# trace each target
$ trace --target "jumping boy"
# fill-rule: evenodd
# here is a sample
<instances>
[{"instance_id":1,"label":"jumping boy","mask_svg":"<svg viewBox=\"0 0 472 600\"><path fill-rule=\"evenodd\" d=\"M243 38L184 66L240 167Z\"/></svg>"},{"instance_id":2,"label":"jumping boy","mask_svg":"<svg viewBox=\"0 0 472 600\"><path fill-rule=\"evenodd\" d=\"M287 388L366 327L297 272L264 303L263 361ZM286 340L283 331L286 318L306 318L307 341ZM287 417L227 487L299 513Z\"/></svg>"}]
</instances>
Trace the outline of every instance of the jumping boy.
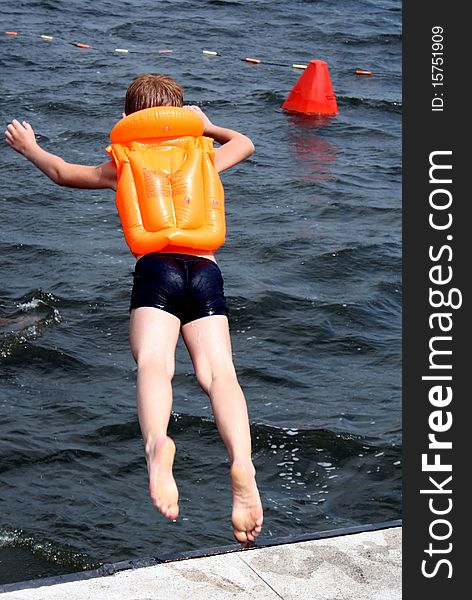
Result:
<instances>
[{"instance_id":1,"label":"jumping boy","mask_svg":"<svg viewBox=\"0 0 472 600\"><path fill-rule=\"evenodd\" d=\"M223 292L223 280L212 251L180 247L178 253L166 251L165 247L157 251L134 253L137 257L132 295L129 336L132 354L137 366L137 405L139 422L144 441L149 477L150 494L154 504L168 519L175 520L178 515L178 491L172 472L175 450L174 442L167 434L172 404L172 385L176 344L181 333L191 358L198 382L210 399L217 426L228 453L231 464L230 473L233 494L232 523L235 538L240 542L253 541L261 531L263 516L251 455L251 441L246 402L238 382L233 363L226 303ZM68 163L58 156L44 150L37 143L33 129L26 121L12 120L5 132L5 140L10 147L23 155L54 182L62 186L95 189L109 188L116 191L120 172L114 159L94 167ZM154 107L183 107L183 91L175 81L165 75L150 74L137 77L127 90L124 117ZM197 106L187 106L203 123L205 137L212 138L221 145L214 150L212 161L217 174L250 156L255 151L251 140L238 132L214 125Z\"/></svg>"}]
</instances>

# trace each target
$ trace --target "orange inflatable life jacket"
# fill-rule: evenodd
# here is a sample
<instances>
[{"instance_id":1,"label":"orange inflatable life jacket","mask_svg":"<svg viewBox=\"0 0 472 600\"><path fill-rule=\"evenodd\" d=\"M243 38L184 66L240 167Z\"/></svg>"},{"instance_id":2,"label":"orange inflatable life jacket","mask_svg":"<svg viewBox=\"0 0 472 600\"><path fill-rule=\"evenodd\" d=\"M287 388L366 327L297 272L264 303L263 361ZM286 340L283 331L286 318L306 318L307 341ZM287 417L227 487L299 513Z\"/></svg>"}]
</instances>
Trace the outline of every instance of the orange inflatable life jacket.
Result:
<instances>
[{"instance_id":1,"label":"orange inflatable life jacket","mask_svg":"<svg viewBox=\"0 0 472 600\"><path fill-rule=\"evenodd\" d=\"M138 255L161 251L172 252L195 250L214 251L224 243L225 233L224 192L219 176L214 167L213 139L203 136L204 125L199 117L186 108L163 106L145 109L126 116L115 125L110 134L112 144L106 149L117 166L116 203L126 241L132 253Z\"/></svg>"}]
</instances>

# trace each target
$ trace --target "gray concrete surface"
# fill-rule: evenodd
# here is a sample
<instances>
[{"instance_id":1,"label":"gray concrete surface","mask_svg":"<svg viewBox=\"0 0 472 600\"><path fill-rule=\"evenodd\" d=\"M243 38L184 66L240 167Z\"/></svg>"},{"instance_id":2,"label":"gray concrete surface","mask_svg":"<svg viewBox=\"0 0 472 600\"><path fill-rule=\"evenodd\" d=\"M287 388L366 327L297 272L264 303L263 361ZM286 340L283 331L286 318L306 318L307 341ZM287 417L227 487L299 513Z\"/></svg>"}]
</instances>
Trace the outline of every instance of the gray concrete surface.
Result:
<instances>
[{"instance_id":1,"label":"gray concrete surface","mask_svg":"<svg viewBox=\"0 0 472 600\"><path fill-rule=\"evenodd\" d=\"M219 555L165 563L143 568L122 571L110 576L7 592L1 595L1 600L224 600L228 599L287 600L401 600L401 526L392 528Z\"/></svg>"}]
</instances>

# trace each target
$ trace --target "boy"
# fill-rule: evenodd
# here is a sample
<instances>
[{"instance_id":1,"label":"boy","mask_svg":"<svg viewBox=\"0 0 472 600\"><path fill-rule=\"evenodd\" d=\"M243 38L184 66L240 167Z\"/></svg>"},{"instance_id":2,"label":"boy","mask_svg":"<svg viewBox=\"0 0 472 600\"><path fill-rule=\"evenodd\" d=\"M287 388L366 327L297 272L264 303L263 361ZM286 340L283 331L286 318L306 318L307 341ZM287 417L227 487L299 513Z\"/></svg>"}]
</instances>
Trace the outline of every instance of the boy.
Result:
<instances>
[{"instance_id":1,"label":"boy","mask_svg":"<svg viewBox=\"0 0 472 600\"><path fill-rule=\"evenodd\" d=\"M172 403L172 386L176 343L181 332L190 355L199 384L209 396L218 429L228 452L231 463L230 473L233 495L232 522L234 536L240 542L253 541L261 531L263 515L251 457L251 442L246 402L235 373L232 357L226 302L223 293L223 281L213 253L207 250L179 249L179 253L166 253L164 247L161 251L138 255L132 293L129 337L132 354L137 364L137 407L148 467L150 493L154 504L168 519L175 520L178 515L178 491L172 472L175 449L174 441L167 435ZM68 163L59 157L44 150L36 142L34 131L28 123L14 120L6 127L5 138L7 144L25 157L57 184L70 187L96 189L117 187L117 168L113 160L97 166L87 166ZM142 110L160 106L183 107L183 92L179 85L169 77L156 74L139 76L127 90L123 117ZM197 106L188 106L203 122L204 134L221 144L214 152L214 168L218 173L245 159L253 153L254 147L250 139L235 131L214 125ZM195 299L182 309L182 297Z\"/></svg>"}]
</instances>

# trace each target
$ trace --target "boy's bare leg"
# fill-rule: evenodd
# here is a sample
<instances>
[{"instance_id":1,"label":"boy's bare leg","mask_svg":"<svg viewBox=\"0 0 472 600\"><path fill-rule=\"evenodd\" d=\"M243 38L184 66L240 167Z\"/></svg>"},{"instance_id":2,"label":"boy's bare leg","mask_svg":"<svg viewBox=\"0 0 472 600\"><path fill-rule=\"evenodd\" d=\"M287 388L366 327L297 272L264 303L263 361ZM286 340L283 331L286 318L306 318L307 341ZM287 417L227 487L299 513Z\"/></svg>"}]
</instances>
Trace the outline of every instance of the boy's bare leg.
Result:
<instances>
[{"instance_id":1,"label":"boy's bare leg","mask_svg":"<svg viewBox=\"0 0 472 600\"><path fill-rule=\"evenodd\" d=\"M170 417L172 404L172 388L171 383L174 372L175 351L180 329L180 320L170 313L151 307L140 307L131 312L129 337L132 353L137 365L137 404L139 421L144 442L149 475L149 485L151 497L156 507L169 519L176 519L178 515L178 491L173 475L172 469L175 451L174 441L166 435Z\"/></svg>"},{"instance_id":2,"label":"boy's bare leg","mask_svg":"<svg viewBox=\"0 0 472 600\"><path fill-rule=\"evenodd\" d=\"M204 391L209 395L216 423L231 460L231 476L233 495L232 523L235 538L240 542L253 541L261 531L263 519L263 512L255 477L255 471L251 457L251 441L246 401L237 379L232 359L230 336L227 316L215 315L190 322L182 327L182 334L191 357L199 383Z\"/></svg>"}]
</instances>

